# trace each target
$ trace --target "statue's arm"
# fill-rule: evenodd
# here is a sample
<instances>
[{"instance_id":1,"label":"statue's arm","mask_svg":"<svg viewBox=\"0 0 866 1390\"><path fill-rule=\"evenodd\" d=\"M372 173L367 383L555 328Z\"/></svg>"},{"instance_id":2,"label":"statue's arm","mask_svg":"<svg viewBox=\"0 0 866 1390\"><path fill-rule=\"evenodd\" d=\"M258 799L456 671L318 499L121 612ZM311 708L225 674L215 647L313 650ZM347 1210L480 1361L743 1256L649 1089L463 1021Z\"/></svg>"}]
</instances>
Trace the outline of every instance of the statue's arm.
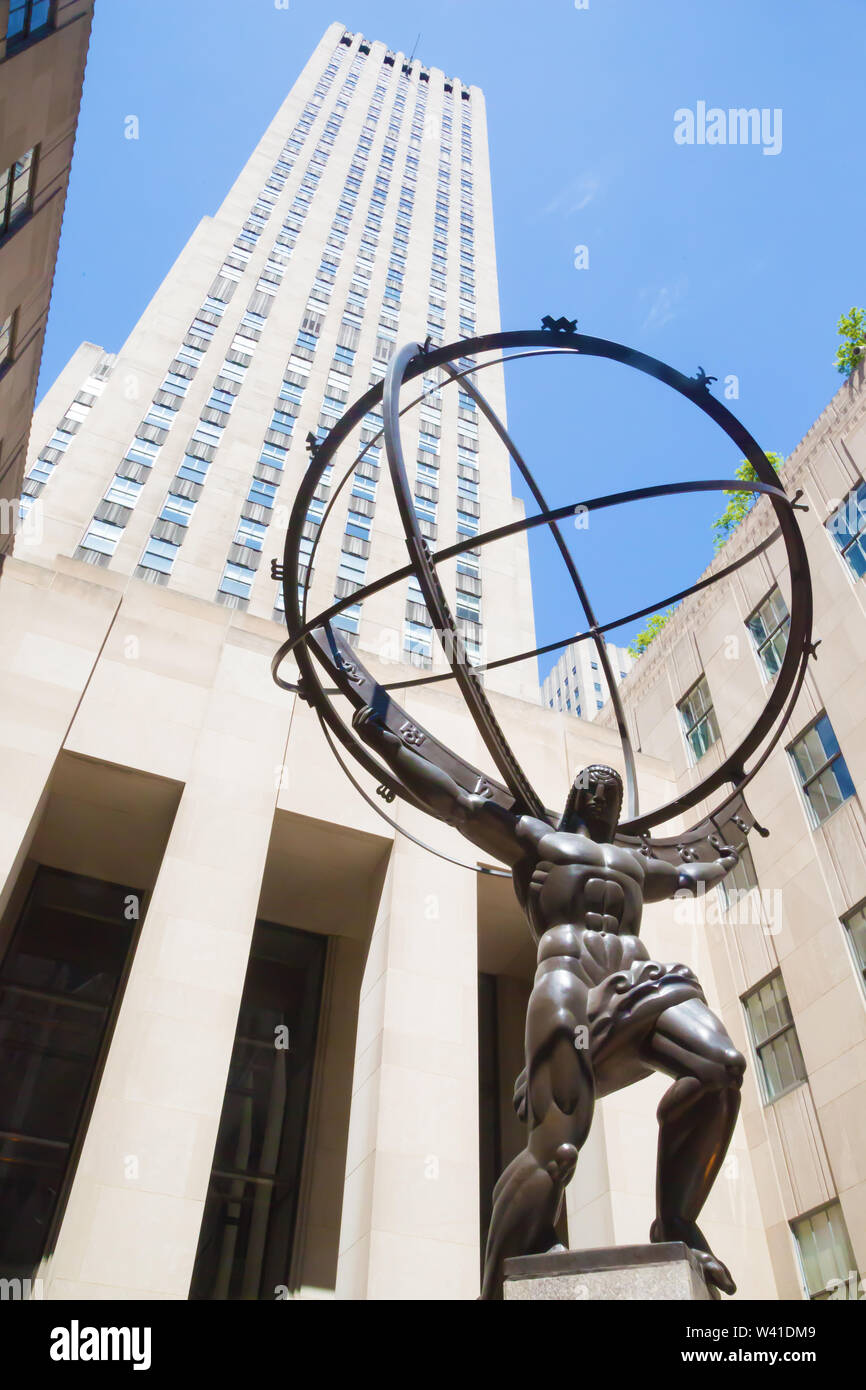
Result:
<instances>
[{"instance_id":1,"label":"statue's arm","mask_svg":"<svg viewBox=\"0 0 866 1390\"><path fill-rule=\"evenodd\" d=\"M717 884L737 863L739 857L735 848L725 845L723 854L714 861L698 861L674 866L661 859L649 859L645 861L645 878L643 896L647 903L673 898L678 892L694 896L698 895L700 883L709 886Z\"/></svg>"},{"instance_id":2,"label":"statue's arm","mask_svg":"<svg viewBox=\"0 0 866 1390\"><path fill-rule=\"evenodd\" d=\"M467 838L487 853L511 865L515 864L524 851L518 837L519 817L486 798L463 790L450 775L408 746L388 728L370 706L363 706L353 717L353 726L358 734L393 770L402 781L434 816L456 827Z\"/></svg>"}]
</instances>

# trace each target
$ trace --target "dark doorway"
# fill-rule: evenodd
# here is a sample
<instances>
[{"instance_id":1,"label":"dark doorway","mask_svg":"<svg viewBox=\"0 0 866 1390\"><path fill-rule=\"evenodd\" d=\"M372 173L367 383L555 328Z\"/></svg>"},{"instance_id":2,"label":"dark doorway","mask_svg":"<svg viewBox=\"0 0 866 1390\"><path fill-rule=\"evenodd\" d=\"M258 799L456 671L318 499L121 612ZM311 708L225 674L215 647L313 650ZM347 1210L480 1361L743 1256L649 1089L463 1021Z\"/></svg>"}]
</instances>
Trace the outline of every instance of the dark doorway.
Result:
<instances>
[{"instance_id":1,"label":"dark doorway","mask_svg":"<svg viewBox=\"0 0 866 1390\"><path fill-rule=\"evenodd\" d=\"M141 891L39 865L0 967L0 1275L7 1278L31 1278L50 1242L61 1198L70 1184L126 970L141 921Z\"/></svg>"},{"instance_id":2,"label":"dark doorway","mask_svg":"<svg viewBox=\"0 0 866 1390\"><path fill-rule=\"evenodd\" d=\"M192 1300L272 1300L288 1289L328 937L260 921L256 922L190 1293Z\"/></svg>"}]
</instances>

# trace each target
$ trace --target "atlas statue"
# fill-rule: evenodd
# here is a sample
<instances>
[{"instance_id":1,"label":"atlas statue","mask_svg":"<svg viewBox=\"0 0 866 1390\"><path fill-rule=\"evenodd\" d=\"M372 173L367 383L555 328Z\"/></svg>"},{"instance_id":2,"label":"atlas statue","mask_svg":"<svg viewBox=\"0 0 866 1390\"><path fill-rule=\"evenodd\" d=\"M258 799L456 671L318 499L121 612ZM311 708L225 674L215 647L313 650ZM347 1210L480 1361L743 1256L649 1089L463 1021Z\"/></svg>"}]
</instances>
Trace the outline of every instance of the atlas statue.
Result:
<instances>
[{"instance_id":1,"label":"atlas statue","mask_svg":"<svg viewBox=\"0 0 866 1390\"><path fill-rule=\"evenodd\" d=\"M745 1060L707 1004L697 979L687 965L654 962L639 936L643 906L719 882L738 860L731 845L714 861L672 865L614 844L622 804L623 782L615 769L596 765L579 772L558 825L505 810L483 795L464 792L452 778L390 732L369 705L354 714L354 727L434 816L456 827L473 845L511 867L514 889L538 947L537 968L526 1017L525 1068L515 1085L515 1108L529 1129L525 1148L504 1171L495 1188L481 1296L489 1300L501 1296L503 1261L509 1257L561 1249L555 1230L565 1191L590 1130L595 1101L657 1071L674 1079L658 1108L659 1129L656 1212L650 1242L683 1241L695 1252L708 1283L731 1295L736 1289L729 1270L711 1250L696 1221L724 1160L737 1117Z\"/></svg>"},{"instance_id":2,"label":"atlas statue","mask_svg":"<svg viewBox=\"0 0 866 1390\"><path fill-rule=\"evenodd\" d=\"M562 1249L556 1230L567 1188L589 1133L596 1101L657 1072L673 1082L659 1103L655 1214L648 1234L652 1243L682 1242L694 1252L712 1294L736 1292L731 1272L711 1248L697 1221L726 1156L738 1114L745 1062L687 964L653 960L639 933L644 905L703 892L735 867L747 833L767 834L748 809L743 793L783 734L817 645L811 642L812 598L806 551L796 519L800 493L790 499L762 448L708 388L715 379L700 369L694 378L620 344L576 333L576 320L546 316L542 329L493 334L440 347L410 343L393 353L384 379L362 395L315 448L292 510L281 570L288 636L272 661L275 681L313 706L330 747L359 793L401 834L411 834L368 795L341 757L341 747L372 776L385 803L400 799L456 828L476 849L507 868L465 863L472 872L508 874L538 951L526 1018L524 1067L514 1086L514 1105L527 1130L526 1144L495 1183L480 1297L500 1299L507 1259ZM791 593L787 649L766 704L750 730L695 783L664 805L639 813L635 755L602 633L679 601L743 567L780 536L785 546ZM605 764L585 767L574 780L561 815L546 808L514 756L484 689L483 674L467 657L436 569L439 563L536 525L550 528L586 616L587 628L556 643L488 662L487 671L578 641L593 641L620 739L626 778ZM599 357L636 369L673 388L717 423L754 467L754 480L719 479L657 484L550 508L504 425L474 383L479 372L506 359L563 353ZM758 546L689 587L626 616L599 624L558 523L574 515L645 499L712 490L763 493L775 513L776 527ZM400 438L400 392L405 383L440 370L445 385L459 381L507 448L538 506L538 513L432 552L416 516ZM306 601L318 540L308 543L308 508L331 462L353 428L367 426L381 403L383 425L352 460L328 504L324 519L360 462L370 477L370 451L382 438L410 557L406 567L340 596L329 608L308 619ZM413 575L445 653L448 671L379 684L335 620L345 608ZM391 691L453 679L503 781L466 762L397 703ZM669 837L653 837L650 831L702 804L723 786L730 789L696 824ZM279 664L291 654L298 664L298 681L282 678ZM332 696L345 698L354 710L351 725L336 712ZM479 354L514 352L479 363Z\"/></svg>"}]
</instances>

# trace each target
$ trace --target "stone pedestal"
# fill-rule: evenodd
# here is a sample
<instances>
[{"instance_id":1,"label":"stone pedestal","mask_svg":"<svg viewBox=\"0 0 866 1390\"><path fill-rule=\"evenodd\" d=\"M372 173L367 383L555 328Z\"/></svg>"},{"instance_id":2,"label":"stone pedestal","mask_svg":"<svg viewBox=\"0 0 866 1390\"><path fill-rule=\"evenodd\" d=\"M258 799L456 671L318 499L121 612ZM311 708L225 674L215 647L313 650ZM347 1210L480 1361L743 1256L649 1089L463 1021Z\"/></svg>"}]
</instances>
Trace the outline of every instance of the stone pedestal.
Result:
<instances>
[{"instance_id":1,"label":"stone pedestal","mask_svg":"<svg viewBox=\"0 0 866 1390\"><path fill-rule=\"evenodd\" d=\"M559 1300L709 1300L718 1296L717 1291L707 1285L699 1263L690 1249L682 1242L613 1247L584 1251L567 1251L508 1259L504 1265L504 1297L508 1300L540 1301Z\"/></svg>"}]
</instances>

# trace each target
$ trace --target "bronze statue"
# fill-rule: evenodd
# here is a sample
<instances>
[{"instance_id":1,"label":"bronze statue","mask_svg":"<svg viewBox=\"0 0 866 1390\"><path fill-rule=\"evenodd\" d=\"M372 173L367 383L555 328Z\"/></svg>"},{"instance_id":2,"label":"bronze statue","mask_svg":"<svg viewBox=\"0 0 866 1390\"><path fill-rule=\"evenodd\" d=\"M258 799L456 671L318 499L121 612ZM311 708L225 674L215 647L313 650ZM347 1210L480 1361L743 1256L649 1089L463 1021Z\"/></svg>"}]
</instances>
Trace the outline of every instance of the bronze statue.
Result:
<instances>
[{"instance_id":1,"label":"bronze statue","mask_svg":"<svg viewBox=\"0 0 866 1390\"><path fill-rule=\"evenodd\" d=\"M643 905L719 882L738 860L730 845L716 861L675 865L614 844L624 790L618 773L605 765L586 768L575 781L559 824L507 810L488 797L463 791L449 774L403 742L367 704L352 719L357 732L433 815L457 828L473 844L511 867L515 891L538 946L538 965L526 1018L526 1066L515 1086L515 1107L529 1129L526 1147L505 1170L495 1187L481 1298L501 1298L503 1261L509 1257L561 1249L554 1230L565 1191L590 1130L595 1100L660 1070L675 1082L660 1102L656 1216L649 1233L651 1242L683 1241L696 1253L708 1283L731 1295L736 1288L728 1269L712 1252L696 1221L724 1159L738 1114L745 1061L706 1002L696 977L686 965L653 962L639 936Z\"/></svg>"},{"instance_id":2,"label":"bronze statue","mask_svg":"<svg viewBox=\"0 0 866 1390\"><path fill-rule=\"evenodd\" d=\"M735 1291L730 1273L710 1249L696 1222L724 1158L738 1112L744 1063L686 965L653 962L638 936L643 905L718 882L738 860L730 838L767 833L746 805L745 792L783 735L815 651L808 557L797 520L801 492L789 497L767 456L753 437L709 389L715 379L700 368L694 377L622 344L576 332L576 320L548 315L541 329L500 332L440 345L408 342L393 352L385 376L354 402L313 451L293 505L282 562L271 571L281 581L288 636L271 661L274 681L312 706L330 748L355 789L397 834L415 835L389 817L353 776L341 754L346 751L371 778L386 805L399 798L456 826L467 839L511 868L516 893L538 945L538 965L526 1025L526 1067L515 1085L515 1106L529 1128L527 1145L496 1183L481 1297L500 1297L504 1259L557 1248L555 1227L563 1196L590 1128L595 1100L659 1070L674 1079L659 1108L657 1211L649 1237L654 1242L683 1241L694 1251L713 1290ZM738 743L665 804L640 812L635 751L602 634L689 597L759 557L766 541L678 593L600 625L559 523L627 502L712 490L763 493L774 514L790 574L791 616L785 657L762 710ZM562 817L546 808L514 755L483 686L482 671L469 662L439 576L439 564L537 526L550 529L587 623L584 631L489 662L486 670L510 666L584 639L593 643L621 744L625 782L610 767L589 767L576 779ZM601 357L667 385L719 426L754 469L754 481L703 479L640 486L551 508L511 435L477 385L478 374L501 361L503 351L522 357L570 354L575 362ZM460 384L505 447L537 506L537 512L432 551L416 512L400 432L402 387L436 372L435 387ZM307 602L319 536L344 484L381 439L409 554L407 565L337 597L328 608L308 617ZM356 645L333 619L413 574L446 659L447 671L380 683L363 665ZM390 692L452 679L502 781L467 762L397 704ZM344 448L349 458L310 549L308 512L328 469ZM382 426L355 452L349 436L381 406ZM698 808L698 820L673 836L650 832ZM330 699L338 692L356 711L351 731ZM292 655L298 666L296 682L280 675L281 663ZM468 871L508 874L468 863Z\"/></svg>"}]
</instances>

